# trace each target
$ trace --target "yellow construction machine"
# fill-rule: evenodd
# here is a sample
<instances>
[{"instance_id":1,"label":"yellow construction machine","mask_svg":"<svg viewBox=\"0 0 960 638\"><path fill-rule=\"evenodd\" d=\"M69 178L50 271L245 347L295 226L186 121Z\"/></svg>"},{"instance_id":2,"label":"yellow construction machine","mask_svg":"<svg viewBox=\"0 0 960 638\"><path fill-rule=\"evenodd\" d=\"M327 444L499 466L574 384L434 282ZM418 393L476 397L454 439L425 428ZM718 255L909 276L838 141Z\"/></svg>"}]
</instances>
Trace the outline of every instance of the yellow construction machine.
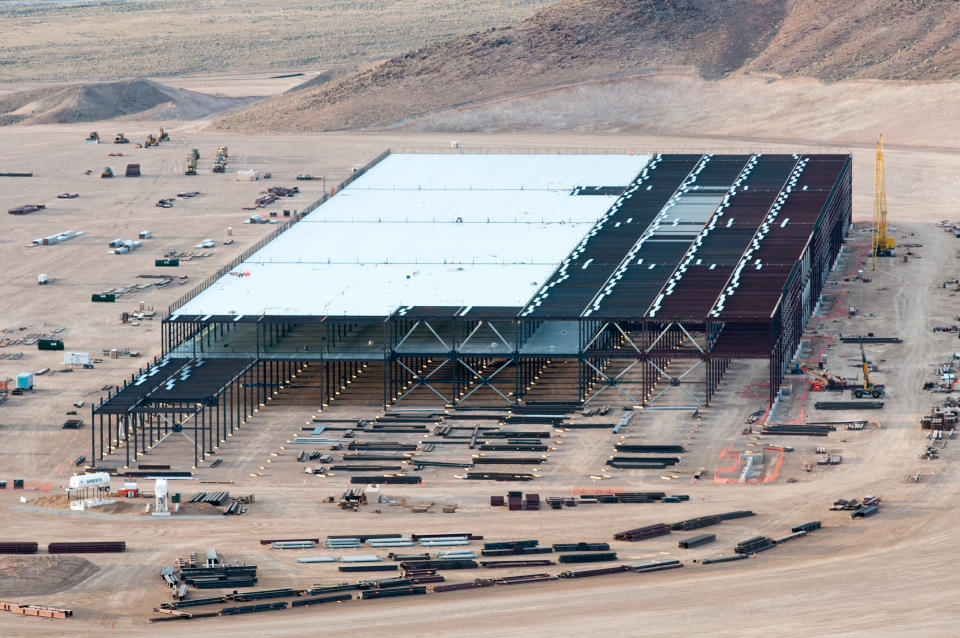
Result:
<instances>
[{"instance_id":1,"label":"yellow construction machine","mask_svg":"<svg viewBox=\"0 0 960 638\"><path fill-rule=\"evenodd\" d=\"M186 159L185 170L185 175L197 175L197 160L190 154L188 154Z\"/></svg>"},{"instance_id":2,"label":"yellow construction machine","mask_svg":"<svg viewBox=\"0 0 960 638\"><path fill-rule=\"evenodd\" d=\"M148 134L145 142L143 147L147 148L158 145L157 138L152 134Z\"/></svg>"},{"instance_id":3,"label":"yellow construction machine","mask_svg":"<svg viewBox=\"0 0 960 638\"><path fill-rule=\"evenodd\" d=\"M114 143L117 144L124 144L129 143L129 139L125 137L125 136L122 132L115 134Z\"/></svg>"},{"instance_id":4,"label":"yellow construction machine","mask_svg":"<svg viewBox=\"0 0 960 638\"><path fill-rule=\"evenodd\" d=\"M99 143L100 139L99 135L97 131L92 131L86 139L85 141L89 143Z\"/></svg>"},{"instance_id":5,"label":"yellow construction machine","mask_svg":"<svg viewBox=\"0 0 960 638\"><path fill-rule=\"evenodd\" d=\"M158 141L158 142L169 141L169 135L161 128L159 132Z\"/></svg>"},{"instance_id":6,"label":"yellow construction machine","mask_svg":"<svg viewBox=\"0 0 960 638\"><path fill-rule=\"evenodd\" d=\"M882 133L876 145L874 211L872 233L872 249L873 254L872 269L876 269L876 257L881 256L894 256L894 238L888 235L886 194L885 187L885 174L883 148L883 138Z\"/></svg>"},{"instance_id":7,"label":"yellow construction machine","mask_svg":"<svg viewBox=\"0 0 960 638\"><path fill-rule=\"evenodd\" d=\"M110 167L105 167L102 172L101 174L101 178L110 178L114 177L114 173L112 168Z\"/></svg>"}]
</instances>

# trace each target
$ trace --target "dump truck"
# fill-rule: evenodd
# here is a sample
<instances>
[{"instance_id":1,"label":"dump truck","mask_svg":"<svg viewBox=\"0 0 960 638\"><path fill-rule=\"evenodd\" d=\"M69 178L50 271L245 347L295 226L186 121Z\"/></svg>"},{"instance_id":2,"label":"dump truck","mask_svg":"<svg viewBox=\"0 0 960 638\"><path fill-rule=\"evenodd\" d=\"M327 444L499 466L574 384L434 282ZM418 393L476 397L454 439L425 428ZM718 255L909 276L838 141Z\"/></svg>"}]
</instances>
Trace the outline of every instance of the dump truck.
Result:
<instances>
[{"instance_id":1,"label":"dump truck","mask_svg":"<svg viewBox=\"0 0 960 638\"><path fill-rule=\"evenodd\" d=\"M186 160L184 173L187 175L197 175L197 162L192 155L188 154Z\"/></svg>"},{"instance_id":2,"label":"dump truck","mask_svg":"<svg viewBox=\"0 0 960 638\"><path fill-rule=\"evenodd\" d=\"M114 142L116 144L124 144L129 143L129 139L125 137L124 133L120 132L115 135Z\"/></svg>"}]
</instances>

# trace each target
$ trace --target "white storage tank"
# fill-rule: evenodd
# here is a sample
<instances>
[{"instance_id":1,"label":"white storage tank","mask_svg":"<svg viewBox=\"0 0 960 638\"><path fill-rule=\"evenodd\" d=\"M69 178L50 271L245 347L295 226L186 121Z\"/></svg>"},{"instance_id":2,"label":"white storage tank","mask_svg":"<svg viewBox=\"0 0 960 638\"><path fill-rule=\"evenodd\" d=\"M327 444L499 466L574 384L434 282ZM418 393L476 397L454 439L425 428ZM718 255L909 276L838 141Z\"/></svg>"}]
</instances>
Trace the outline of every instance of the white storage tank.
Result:
<instances>
[{"instance_id":1,"label":"white storage tank","mask_svg":"<svg viewBox=\"0 0 960 638\"><path fill-rule=\"evenodd\" d=\"M70 489L76 489L100 486L109 486L110 475L105 472L92 473L76 475L70 477L69 485Z\"/></svg>"}]
</instances>

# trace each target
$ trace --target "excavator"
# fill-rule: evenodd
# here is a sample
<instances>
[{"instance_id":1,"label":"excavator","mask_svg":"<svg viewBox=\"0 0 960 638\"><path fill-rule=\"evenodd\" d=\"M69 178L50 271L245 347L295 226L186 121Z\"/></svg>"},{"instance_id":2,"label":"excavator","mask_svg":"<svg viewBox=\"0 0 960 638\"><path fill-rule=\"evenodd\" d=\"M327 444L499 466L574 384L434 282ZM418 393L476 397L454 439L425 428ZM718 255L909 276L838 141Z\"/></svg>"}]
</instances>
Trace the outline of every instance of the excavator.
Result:
<instances>
[{"instance_id":1,"label":"excavator","mask_svg":"<svg viewBox=\"0 0 960 638\"><path fill-rule=\"evenodd\" d=\"M197 160L191 155L193 154L188 154L186 160L184 175L197 175Z\"/></svg>"},{"instance_id":2,"label":"excavator","mask_svg":"<svg viewBox=\"0 0 960 638\"><path fill-rule=\"evenodd\" d=\"M873 383L870 378L870 365L865 356L864 348L861 341L861 364L864 376L864 381L862 385L855 386L852 390L852 396L855 398L862 398L866 397L875 398L879 398L885 396L885 386Z\"/></svg>"},{"instance_id":3,"label":"excavator","mask_svg":"<svg viewBox=\"0 0 960 638\"><path fill-rule=\"evenodd\" d=\"M169 137L168 133L163 130L165 129L160 128L158 140L158 142L169 141Z\"/></svg>"},{"instance_id":4,"label":"excavator","mask_svg":"<svg viewBox=\"0 0 960 638\"><path fill-rule=\"evenodd\" d=\"M153 146L157 146L158 144L157 138L152 134L148 134L144 146L146 148Z\"/></svg>"}]
</instances>

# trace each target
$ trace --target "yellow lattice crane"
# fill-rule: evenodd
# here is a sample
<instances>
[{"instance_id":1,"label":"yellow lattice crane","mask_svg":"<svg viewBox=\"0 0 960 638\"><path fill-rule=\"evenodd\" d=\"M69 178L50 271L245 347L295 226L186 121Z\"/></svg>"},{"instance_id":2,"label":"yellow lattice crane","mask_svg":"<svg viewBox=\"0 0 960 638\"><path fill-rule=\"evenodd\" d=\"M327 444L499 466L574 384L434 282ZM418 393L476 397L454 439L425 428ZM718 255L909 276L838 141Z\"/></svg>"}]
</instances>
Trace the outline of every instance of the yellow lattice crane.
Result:
<instances>
[{"instance_id":1,"label":"yellow lattice crane","mask_svg":"<svg viewBox=\"0 0 960 638\"><path fill-rule=\"evenodd\" d=\"M894 256L894 238L888 235L887 210L885 184L885 174L883 150L883 138L882 133L876 146L875 187L872 237L873 259L872 270L876 269L876 256Z\"/></svg>"}]
</instances>

